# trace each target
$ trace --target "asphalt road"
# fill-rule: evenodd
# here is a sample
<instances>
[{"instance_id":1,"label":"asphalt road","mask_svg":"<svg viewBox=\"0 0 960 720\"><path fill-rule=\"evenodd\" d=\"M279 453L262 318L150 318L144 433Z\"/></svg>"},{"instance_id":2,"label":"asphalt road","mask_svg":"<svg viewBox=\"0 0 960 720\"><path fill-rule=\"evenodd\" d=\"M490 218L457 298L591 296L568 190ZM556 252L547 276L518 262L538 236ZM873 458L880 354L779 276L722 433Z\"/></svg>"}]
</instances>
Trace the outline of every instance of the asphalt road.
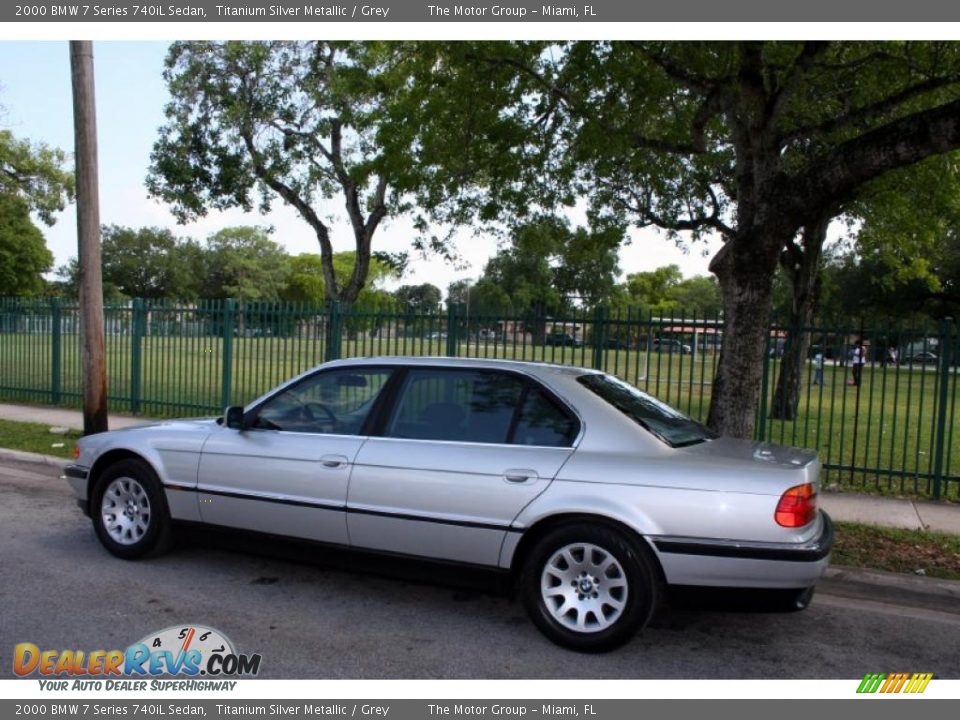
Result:
<instances>
[{"instance_id":1,"label":"asphalt road","mask_svg":"<svg viewBox=\"0 0 960 720\"><path fill-rule=\"evenodd\" d=\"M396 563L356 570L357 558L271 542L238 542L230 536L191 532L169 556L135 563L115 559L102 549L55 468L3 461L0 470L0 677L11 677L13 644L32 641L42 649L121 649L152 632L180 623L200 623L222 630L242 653L262 653L261 678L859 678L867 672L935 672L939 677L960 678L960 615L820 594L806 611L791 615L720 610L711 599L683 609L664 610L635 641L609 655L587 656L560 649L543 638L526 618L519 603L491 590L486 578L451 578L443 568L403 568L401 578L384 576L384 571L396 572ZM416 580L429 569L457 585L435 585Z\"/></svg>"}]
</instances>

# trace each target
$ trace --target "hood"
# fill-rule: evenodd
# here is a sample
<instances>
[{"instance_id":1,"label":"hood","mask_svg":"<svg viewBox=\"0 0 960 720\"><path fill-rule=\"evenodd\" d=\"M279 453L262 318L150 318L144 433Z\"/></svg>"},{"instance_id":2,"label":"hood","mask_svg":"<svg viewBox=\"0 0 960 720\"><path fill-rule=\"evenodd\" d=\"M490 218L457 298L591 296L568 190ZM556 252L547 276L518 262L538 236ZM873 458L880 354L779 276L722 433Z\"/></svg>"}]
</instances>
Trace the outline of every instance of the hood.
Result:
<instances>
[{"instance_id":1,"label":"hood","mask_svg":"<svg viewBox=\"0 0 960 720\"><path fill-rule=\"evenodd\" d=\"M196 418L184 418L165 420L150 421L109 431L119 433L136 430L142 430L156 428L176 429L207 428L218 421L220 417L198 417Z\"/></svg>"}]
</instances>

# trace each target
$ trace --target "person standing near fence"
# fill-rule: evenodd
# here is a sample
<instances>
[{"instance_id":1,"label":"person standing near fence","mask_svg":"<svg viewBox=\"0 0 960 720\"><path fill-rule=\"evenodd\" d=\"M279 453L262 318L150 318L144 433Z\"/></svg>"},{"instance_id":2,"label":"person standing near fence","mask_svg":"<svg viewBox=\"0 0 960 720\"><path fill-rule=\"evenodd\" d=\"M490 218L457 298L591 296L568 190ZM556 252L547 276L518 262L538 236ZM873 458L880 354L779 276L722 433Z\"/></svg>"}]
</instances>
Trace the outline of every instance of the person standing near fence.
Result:
<instances>
[{"instance_id":1,"label":"person standing near fence","mask_svg":"<svg viewBox=\"0 0 960 720\"><path fill-rule=\"evenodd\" d=\"M814 371L813 385L824 385L824 357L822 352L817 352L814 358Z\"/></svg>"},{"instance_id":2,"label":"person standing near fence","mask_svg":"<svg viewBox=\"0 0 960 720\"><path fill-rule=\"evenodd\" d=\"M852 380L850 384L854 386L859 386L861 382L862 368L866 361L866 353L861 339L858 339L855 344L852 355Z\"/></svg>"}]
</instances>

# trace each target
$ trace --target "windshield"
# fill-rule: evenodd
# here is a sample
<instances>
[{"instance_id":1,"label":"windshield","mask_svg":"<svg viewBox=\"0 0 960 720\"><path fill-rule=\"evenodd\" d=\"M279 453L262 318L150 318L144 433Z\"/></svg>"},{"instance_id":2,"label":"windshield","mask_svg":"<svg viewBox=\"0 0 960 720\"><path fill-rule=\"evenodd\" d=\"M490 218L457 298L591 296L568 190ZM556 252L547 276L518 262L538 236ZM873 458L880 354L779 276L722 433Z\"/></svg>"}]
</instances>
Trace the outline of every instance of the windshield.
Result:
<instances>
[{"instance_id":1,"label":"windshield","mask_svg":"<svg viewBox=\"0 0 960 720\"><path fill-rule=\"evenodd\" d=\"M592 374L579 377L579 382L600 397L672 447L678 447L695 444L716 437L712 432L697 422L683 415L676 410L629 384L611 376L600 374Z\"/></svg>"}]
</instances>

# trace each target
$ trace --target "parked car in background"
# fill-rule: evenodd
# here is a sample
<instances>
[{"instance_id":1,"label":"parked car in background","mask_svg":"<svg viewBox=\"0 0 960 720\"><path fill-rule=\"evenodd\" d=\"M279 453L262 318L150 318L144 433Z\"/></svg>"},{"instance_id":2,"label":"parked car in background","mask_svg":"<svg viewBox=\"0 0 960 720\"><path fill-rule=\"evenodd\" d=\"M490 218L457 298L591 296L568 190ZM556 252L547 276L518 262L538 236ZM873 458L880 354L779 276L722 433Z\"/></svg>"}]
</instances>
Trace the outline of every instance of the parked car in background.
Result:
<instances>
[{"instance_id":1,"label":"parked car in background","mask_svg":"<svg viewBox=\"0 0 960 720\"><path fill-rule=\"evenodd\" d=\"M828 560L832 542L831 519L817 508L820 464L815 452L717 436L693 420L617 378L595 370L557 365L474 359L385 357L339 360L316 367L244 406L228 408L223 417L167 421L80 438L75 461L63 472L102 545L117 557L133 559L165 550L179 521L299 538L324 545L498 570L517 590L534 624L555 643L581 651L605 651L628 641L647 623L672 586L757 588L777 591L783 610L804 609Z\"/></svg>"},{"instance_id":2,"label":"parked car in background","mask_svg":"<svg viewBox=\"0 0 960 720\"><path fill-rule=\"evenodd\" d=\"M683 354L692 354L692 349L690 345L682 343L678 340L672 339L663 339L655 338L652 342L652 350L655 352L661 352Z\"/></svg>"},{"instance_id":3,"label":"parked car in background","mask_svg":"<svg viewBox=\"0 0 960 720\"><path fill-rule=\"evenodd\" d=\"M606 342L606 347L609 349L619 349L628 350L634 348L634 344L629 340L625 338L608 338Z\"/></svg>"},{"instance_id":4,"label":"parked car in background","mask_svg":"<svg viewBox=\"0 0 960 720\"><path fill-rule=\"evenodd\" d=\"M909 364L937 364L939 360L938 354L928 351L915 353L904 358L900 363Z\"/></svg>"},{"instance_id":5,"label":"parked car in background","mask_svg":"<svg viewBox=\"0 0 960 720\"><path fill-rule=\"evenodd\" d=\"M571 334L564 332L551 332L546 335L544 342L544 346L559 346L580 347L582 346L582 342Z\"/></svg>"}]
</instances>

